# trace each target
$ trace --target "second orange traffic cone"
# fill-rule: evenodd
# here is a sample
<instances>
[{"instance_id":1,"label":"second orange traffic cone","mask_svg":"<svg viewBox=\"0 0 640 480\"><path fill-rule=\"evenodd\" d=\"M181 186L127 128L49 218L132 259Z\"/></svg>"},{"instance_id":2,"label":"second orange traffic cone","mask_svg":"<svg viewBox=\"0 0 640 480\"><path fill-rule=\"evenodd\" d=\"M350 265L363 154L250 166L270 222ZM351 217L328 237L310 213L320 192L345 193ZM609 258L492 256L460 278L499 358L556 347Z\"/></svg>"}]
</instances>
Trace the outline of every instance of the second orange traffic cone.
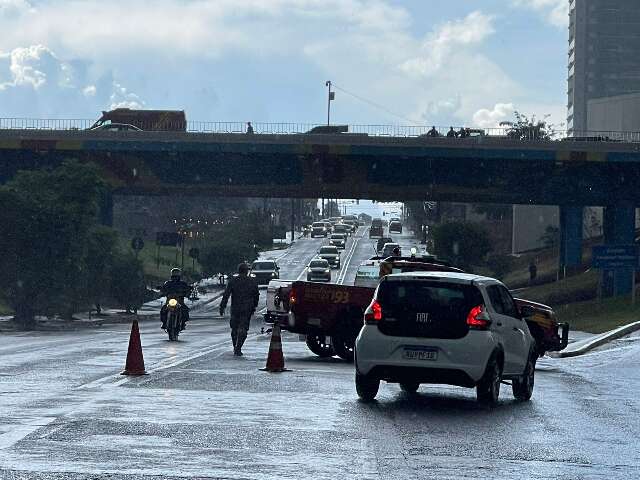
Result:
<instances>
[{"instance_id":1,"label":"second orange traffic cone","mask_svg":"<svg viewBox=\"0 0 640 480\"><path fill-rule=\"evenodd\" d=\"M269 372L283 372L288 371L285 367L284 358L282 350L281 332L280 327L276 322L273 328L270 344L266 366L263 370Z\"/></svg>"},{"instance_id":2,"label":"second orange traffic cone","mask_svg":"<svg viewBox=\"0 0 640 480\"><path fill-rule=\"evenodd\" d=\"M133 321L128 348L125 369L120 375L146 375L140 337L138 322L137 320L133 320Z\"/></svg>"}]
</instances>

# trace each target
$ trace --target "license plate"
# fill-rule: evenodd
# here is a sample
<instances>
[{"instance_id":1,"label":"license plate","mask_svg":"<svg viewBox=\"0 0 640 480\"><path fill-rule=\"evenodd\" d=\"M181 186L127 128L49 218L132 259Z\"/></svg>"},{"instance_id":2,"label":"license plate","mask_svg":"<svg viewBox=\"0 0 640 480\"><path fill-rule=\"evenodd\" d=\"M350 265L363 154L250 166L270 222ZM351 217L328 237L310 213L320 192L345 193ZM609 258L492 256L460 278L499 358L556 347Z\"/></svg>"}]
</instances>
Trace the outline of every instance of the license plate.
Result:
<instances>
[{"instance_id":1,"label":"license plate","mask_svg":"<svg viewBox=\"0 0 640 480\"><path fill-rule=\"evenodd\" d=\"M321 324L321 319L317 318L309 318L307 323L312 326L318 326L318 328Z\"/></svg>"},{"instance_id":2,"label":"license plate","mask_svg":"<svg viewBox=\"0 0 640 480\"><path fill-rule=\"evenodd\" d=\"M411 360L430 361L437 361L437 350L410 349L405 349L403 353L403 358Z\"/></svg>"}]
</instances>

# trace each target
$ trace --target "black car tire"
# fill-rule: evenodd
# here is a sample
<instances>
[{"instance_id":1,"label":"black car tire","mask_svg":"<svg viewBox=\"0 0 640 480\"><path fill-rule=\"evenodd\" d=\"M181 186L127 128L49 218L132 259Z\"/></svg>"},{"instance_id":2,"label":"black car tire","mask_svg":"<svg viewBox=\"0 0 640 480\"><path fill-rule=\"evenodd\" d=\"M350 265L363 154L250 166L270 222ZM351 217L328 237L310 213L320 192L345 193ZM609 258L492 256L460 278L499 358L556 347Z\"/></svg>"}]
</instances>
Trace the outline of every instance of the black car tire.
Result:
<instances>
[{"instance_id":1,"label":"black car tire","mask_svg":"<svg viewBox=\"0 0 640 480\"><path fill-rule=\"evenodd\" d=\"M530 354L522 377L512 380L512 389L514 397L519 401L529 401L531 398L533 393L535 381L535 373L536 357L535 352L531 352Z\"/></svg>"},{"instance_id":2,"label":"black car tire","mask_svg":"<svg viewBox=\"0 0 640 480\"><path fill-rule=\"evenodd\" d=\"M494 353L489 360L484 374L477 386L477 399L479 403L489 406L493 406L497 404L499 396L500 387L502 379L502 370L496 354Z\"/></svg>"},{"instance_id":3,"label":"black car tire","mask_svg":"<svg viewBox=\"0 0 640 480\"><path fill-rule=\"evenodd\" d=\"M327 342L327 337L324 335L318 335L308 334L306 339L306 343L310 351L322 358L326 358L331 357L335 355L335 351L331 343Z\"/></svg>"},{"instance_id":4,"label":"black car tire","mask_svg":"<svg viewBox=\"0 0 640 480\"><path fill-rule=\"evenodd\" d=\"M350 363L354 361L354 353L355 339L350 339L349 336L342 333L337 333L332 336L332 341L333 347L337 355L344 360Z\"/></svg>"},{"instance_id":5,"label":"black car tire","mask_svg":"<svg viewBox=\"0 0 640 480\"><path fill-rule=\"evenodd\" d=\"M374 400L378 392L380 383L379 379L370 375L365 375L359 374L356 370L355 379L356 391L359 397L365 402L370 402Z\"/></svg>"},{"instance_id":6,"label":"black car tire","mask_svg":"<svg viewBox=\"0 0 640 480\"><path fill-rule=\"evenodd\" d=\"M416 393L421 383L417 382L401 382L400 385L401 390L407 393L412 394Z\"/></svg>"}]
</instances>

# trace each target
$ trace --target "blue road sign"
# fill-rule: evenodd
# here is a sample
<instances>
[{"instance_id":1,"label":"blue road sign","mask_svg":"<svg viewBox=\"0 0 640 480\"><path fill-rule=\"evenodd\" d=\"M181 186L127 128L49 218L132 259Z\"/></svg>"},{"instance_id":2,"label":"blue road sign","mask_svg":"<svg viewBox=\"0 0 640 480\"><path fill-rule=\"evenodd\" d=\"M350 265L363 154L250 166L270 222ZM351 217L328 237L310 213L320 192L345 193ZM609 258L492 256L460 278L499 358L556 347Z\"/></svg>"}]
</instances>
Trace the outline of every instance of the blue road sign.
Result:
<instances>
[{"instance_id":1,"label":"blue road sign","mask_svg":"<svg viewBox=\"0 0 640 480\"><path fill-rule=\"evenodd\" d=\"M636 245L601 245L599 246L594 246L592 252L592 263L594 268L614 270L617 269L637 269L639 266L639 247Z\"/></svg>"}]
</instances>

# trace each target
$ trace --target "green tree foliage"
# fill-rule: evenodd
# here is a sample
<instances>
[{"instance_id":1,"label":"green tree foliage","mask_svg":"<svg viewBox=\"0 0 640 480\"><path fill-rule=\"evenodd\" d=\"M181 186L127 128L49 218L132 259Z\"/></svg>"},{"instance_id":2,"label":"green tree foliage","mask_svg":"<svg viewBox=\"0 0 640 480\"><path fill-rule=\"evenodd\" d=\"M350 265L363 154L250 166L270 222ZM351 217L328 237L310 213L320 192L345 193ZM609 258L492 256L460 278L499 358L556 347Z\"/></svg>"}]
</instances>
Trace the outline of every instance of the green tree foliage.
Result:
<instances>
[{"instance_id":1,"label":"green tree foliage","mask_svg":"<svg viewBox=\"0 0 640 480\"><path fill-rule=\"evenodd\" d=\"M146 291L146 286L143 271L143 267L142 262L129 252L121 252L113 258L113 263L110 272L111 295L116 302L125 309L127 313L136 312L139 307L143 303Z\"/></svg>"},{"instance_id":2,"label":"green tree foliage","mask_svg":"<svg viewBox=\"0 0 640 480\"><path fill-rule=\"evenodd\" d=\"M101 312L101 306L105 298L109 297L112 287L112 273L117 257L124 255L118 248L118 236L116 232L110 228L100 225L96 225L88 235L87 254L85 264L85 272L86 298L94 305L99 315Z\"/></svg>"},{"instance_id":3,"label":"green tree foliage","mask_svg":"<svg viewBox=\"0 0 640 480\"><path fill-rule=\"evenodd\" d=\"M434 243L434 252L437 256L449 259L462 268L467 269L473 266L484 265L486 256L492 249L489 235L485 228L477 224L469 222L452 222L438 225L433 228L432 232Z\"/></svg>"},{"instance_id":4,"label":"green tree foliage","mask_svg":"<svg viewBox=\"0 0 640 480\"><path fill-rule=\"evenodd\" d=\"M258 258L258 251L254 248L252 243L243 242L231 237L223 237L211 242L210 242L202 249L199 260L205 275L215 275L219 273L230 274L236 271L238 265L242 262L252 262Z\"/></svg>"},{"instance_id":5,"label":"green tree foliage","mask_svg":"<svg viewBox=\"0 0 640 480\"><path fill-rule=\"evenodd\" d=\"M541 120L537 119L535 115L530 118L516 111L514 112L515 118L515 122L505 122L504 125L510 125L506 135L510 138L521 140L551 140L553 132L553 125L547 124L546 119L548 115Z\"/></svg>"},{"instance_id":6,"label":"green tree foliage","mask_svg":"<svg viewBox=\"0 0 640 480\"><path fill-rule=\"evenodd\" d=\"M487 260L487 266L492 272L495 277L499 279L503 279L506 275L512 271L514 266L514 260L512 256L506 255L490 255Z\"/></svg>"},{"instance_id":7,"label":"green tree foliage","mask_svg":"<svg viewBox=\"0 0 640 480\"><path fill-rule=\"evenodd\" d=\"M112 295L109 287L116 260L122 260L123 253L115 249L116 233L97 224L98 204L106 189L97 169L94 165L68 161L53 170L20 171L10 182L0 188L0 223L3 227L3 233L0 237L0 270L4 273L0 278L0 294L15 313L16 322L23 328L31 328L37 315L59 314L69 318L82 307L92 303L99 305L103 298ZM139 269L139 274L128 271L127 275L138 280L142 276L140 267L135 261L130 264ZM124 298L121 285L117 297ZM135 294L139 293L139 281L135 286Z\"/></svg>"}]
</instances>

